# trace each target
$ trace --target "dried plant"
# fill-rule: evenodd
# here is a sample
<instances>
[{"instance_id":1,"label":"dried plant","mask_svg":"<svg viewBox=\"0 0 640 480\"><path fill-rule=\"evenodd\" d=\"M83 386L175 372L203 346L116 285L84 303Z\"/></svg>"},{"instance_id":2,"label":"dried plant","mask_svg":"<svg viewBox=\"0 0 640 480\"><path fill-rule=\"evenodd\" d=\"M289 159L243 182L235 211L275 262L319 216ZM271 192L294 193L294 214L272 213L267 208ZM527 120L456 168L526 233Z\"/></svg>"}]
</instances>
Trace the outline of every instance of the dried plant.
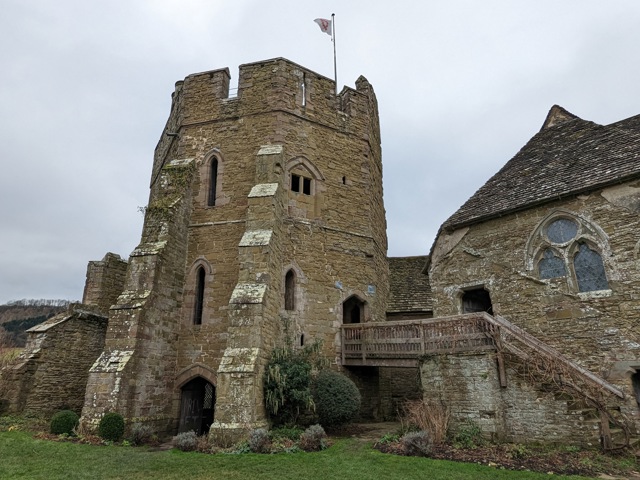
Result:
<instances>
[{"instance_id":1,"label":"dried plant","mask_svg":"<svg viewBox=\"0 0 640 480\"><path fill-rule=\"evenodd\" d=\"M450 409L442 403L434 402L429 402L422 400L410 400L405 402L402 408L401 417L402 423L409 425L421 431L425 431L430 434L432 442L437 445L445 442L449 428L450 414Z\"/></svg>"}]
</instances>

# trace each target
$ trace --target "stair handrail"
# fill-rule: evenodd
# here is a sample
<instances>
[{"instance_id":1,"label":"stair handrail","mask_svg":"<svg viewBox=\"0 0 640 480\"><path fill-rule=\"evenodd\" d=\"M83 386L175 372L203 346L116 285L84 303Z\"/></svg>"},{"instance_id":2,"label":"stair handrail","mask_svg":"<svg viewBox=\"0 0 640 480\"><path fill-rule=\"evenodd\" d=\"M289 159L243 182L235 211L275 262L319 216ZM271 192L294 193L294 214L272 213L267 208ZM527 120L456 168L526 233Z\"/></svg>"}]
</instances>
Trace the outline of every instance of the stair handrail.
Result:
<instances>
[{"instance_id":1,"label":"stair handrail","mask_svg":"<svg viewBox=\"0 0 640 480\"><path fill-rule=\"evenodd\" d=\"M492 316L483 312L484 319L489 323L507 332L524 344L533 349L540 352L553 359L558 360L575 372L604 389L622 399L625 399L625 394L619 389L593 373L587 369L577 364L557 350L541 341L521 328L515 325L499 315Z\"/></svg>"}]
</instances>

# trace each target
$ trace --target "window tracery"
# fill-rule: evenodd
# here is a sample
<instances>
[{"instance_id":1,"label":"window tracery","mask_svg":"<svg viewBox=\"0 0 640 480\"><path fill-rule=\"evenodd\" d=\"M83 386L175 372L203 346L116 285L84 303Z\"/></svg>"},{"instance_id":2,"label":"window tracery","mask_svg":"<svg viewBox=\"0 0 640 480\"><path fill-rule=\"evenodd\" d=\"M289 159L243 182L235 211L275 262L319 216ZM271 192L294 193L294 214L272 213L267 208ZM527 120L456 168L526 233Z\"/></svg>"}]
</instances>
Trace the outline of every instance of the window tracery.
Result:
<instances>
[{"instance_id":1,"label":"window tracery","mask_svg":"<svg viewBox=\"0 0 640 480\"><path fill-rule=\"evenodd\" d=\"M581 292L589 292L609 289L609 285L603 255L608 249L607 235L598 227L585 219L571 213L563 211L556 211L551 214L539 224L528 241L527 252L529 268L535 271L540 279L548 280L564 278L571 289Z\"/></svg>"}]
</instances>

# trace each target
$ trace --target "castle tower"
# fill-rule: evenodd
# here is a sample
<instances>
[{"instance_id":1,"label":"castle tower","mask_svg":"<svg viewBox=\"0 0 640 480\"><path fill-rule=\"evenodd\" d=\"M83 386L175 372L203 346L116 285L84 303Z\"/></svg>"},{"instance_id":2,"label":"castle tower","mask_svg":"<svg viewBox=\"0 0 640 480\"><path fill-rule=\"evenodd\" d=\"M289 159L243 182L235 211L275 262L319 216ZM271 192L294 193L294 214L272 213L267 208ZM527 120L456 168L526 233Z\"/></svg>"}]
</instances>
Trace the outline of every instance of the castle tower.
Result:
<instances>
[{"instance_id":1,"label":"castle tower","mask_svg":"<svg viewBox=\"0 0 640 480\"><path fill-rule=\"evenodd\" d=\"M382 169L377 102L371 85L361 76L354 89L346 88L336 97L333 81L282 58L241 66L237 97L229 97L229 69L193 74L176 84L170 116L155 152L150 195L140 244L130 257L124 291L110 311L105 351L91 368L83 412L84 421L94 424L105 411L117 411L133 422L148 422L159 431L195 430L203 434L213 422L215 429L238 430L266 424L262 387L264 368L274 347L286 345L301 346L321 340L325 354L339 367L341 323L384 320L388 287L386 225L382 195Z\"/></svg>"}]
</instances>

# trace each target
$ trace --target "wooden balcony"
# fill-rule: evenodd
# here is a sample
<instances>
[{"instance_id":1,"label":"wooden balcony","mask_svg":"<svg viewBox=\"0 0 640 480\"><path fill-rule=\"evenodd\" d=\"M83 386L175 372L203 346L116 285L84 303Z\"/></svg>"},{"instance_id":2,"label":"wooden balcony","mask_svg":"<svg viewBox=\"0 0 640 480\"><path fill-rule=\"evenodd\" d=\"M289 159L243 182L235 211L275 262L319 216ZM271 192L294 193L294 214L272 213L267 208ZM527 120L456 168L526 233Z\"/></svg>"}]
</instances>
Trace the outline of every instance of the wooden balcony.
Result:
<instances>
[{"instance_id":1,"label":"wooden balcony","mask_svg":"<svg viewBox=\"0 0 640 480\"><path fill-rule=\"evenodd\" d=\"M382 322L374 323L348 324L343 325L341 330L342 348L342 365L347 366L417 366L419 358L424 355L454 353L487 350L495 350L495 339L496 327L486 320L487 314L478 313L432 319Z\"/></svg>"}]
</instances>

